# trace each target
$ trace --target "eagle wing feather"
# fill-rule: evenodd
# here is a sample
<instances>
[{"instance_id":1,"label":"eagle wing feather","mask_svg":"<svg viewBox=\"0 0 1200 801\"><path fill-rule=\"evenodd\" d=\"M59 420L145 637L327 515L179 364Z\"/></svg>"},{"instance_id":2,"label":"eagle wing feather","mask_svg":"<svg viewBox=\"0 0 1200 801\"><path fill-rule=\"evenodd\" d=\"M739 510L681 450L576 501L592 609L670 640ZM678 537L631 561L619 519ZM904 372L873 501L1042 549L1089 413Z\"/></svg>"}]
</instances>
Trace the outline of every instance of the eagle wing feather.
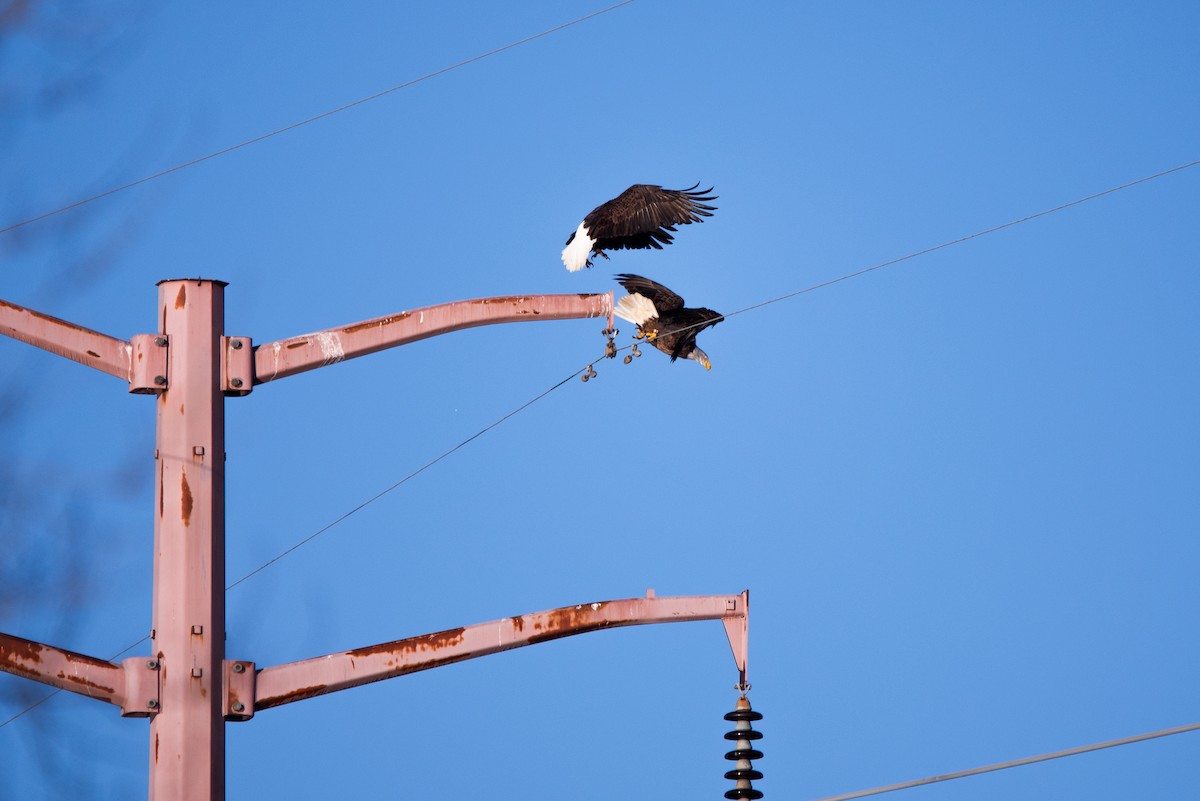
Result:
<instances>
[{"instance_id":1,"label":"eagle wing feather","mask_svg":"<svg viewBox=\"0 0 1200 801\"><path fill-rule=\"evenodd\" d=\"M713 310L706 308L683 308L672 314L668 323L664 323L663 328L667 329L659 336L668 336L674 333L677 337L670 355L672 361L687 355L696 347L696 337L704 329L715 325L724 319L723 315Z\"/></svg>"},{"instance_id":2,"label":"eagle wing feather","mask_svg":"<svg viewBox=\"0 0 1200 801\"><path fill-rule=\"evenodd\" d=\"M717 208L706 203L717 198L709 194L713 188L696 191L699 184L685 190L671 190L655 185L635 184L617 197L597 207L583 221L593 239L615 238L624 241L614 249L625 247L644 248L648 247L661 248L661 244L668 244L673 240L668 231L676 231L675 226L703 221L704 217L710 217Z\"/></svg>"},{"instance_id":3,"label":"eagle wing feather","mask_svg":"<svg viewBox=\"0 0 1200 801\"><path fill-rule=\"evenodd\" d=\"M683 298L661 284L641 276L630 274L619 274L615 276L619 284L631 294L639 294L650 300L660 315L682 308L684 303Z\"/></svg>"}]
</instances>

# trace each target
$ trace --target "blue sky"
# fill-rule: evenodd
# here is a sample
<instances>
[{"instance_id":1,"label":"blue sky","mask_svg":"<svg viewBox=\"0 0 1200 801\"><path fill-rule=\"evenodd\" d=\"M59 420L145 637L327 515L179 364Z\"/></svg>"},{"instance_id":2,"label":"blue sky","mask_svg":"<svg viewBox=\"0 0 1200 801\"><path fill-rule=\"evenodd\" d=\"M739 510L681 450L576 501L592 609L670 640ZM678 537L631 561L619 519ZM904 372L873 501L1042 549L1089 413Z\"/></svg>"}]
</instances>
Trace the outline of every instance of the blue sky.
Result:
<instances>
[{"instance_id":1,"label":"blue sky","mask_svg":"<svg viewBox=\"0 0 1200 801\"><path fill-rule=\"evenodd\" d=\"M701 335L713 371L648 352L632 365L599 363L597 380L565 386L228 593L228 656L269 665L511 615L606 598L752 591L750 700L764 713L760 788L772 799L811 799L1195 722L1200 516L1199 167L732 318ZM25 249L0 235L0 297L123 338L154 330L155 281L191 275L226 280L227 332L265 342L416 307L485 295L608 291L615 271L646 274L698 304L728 313L1200 158L1200 10L1194 3L930 3L748 4L641 1L358 107L23 229L47 239ZM451 798L721 798L734 667L718 623L632 628L566 639L267 711L227 730L230 799L428 792ZM88 90L54 112L30 103L0 125L8 155L0 227L321 113L604 7L600 3L468 3L129 7L82 40L104 42ZM228 577L237 578L581 368L604 349L595 320L471 329L292 378L227 402ZM91 525L86 609L66 612L59 598L29 598L0 621L0 630L105 657L147 633L150 614L154 407L109 377L5 339L0 348L4 382L27 381L36 406L1 453L46 473L45 500L78 504ZM1178 799L1200 783L1195 734L903 792L914 799ZM88 765L112 799L144 795L148 726L85 698L61 697L0 730L0 773L22 799L57 798L55 781L36 769L34 736ZM634 182L686 186L715 185L719 212L659 253L618 253L586 274L567 274L558 253L584 213ZM20 40L5 51L4 69L31 74L56 52ZM0 675L0 719L19 709L15 678ZM83 253L108 266L57 279L61 265Z\"/></svg>"}]
</instances>

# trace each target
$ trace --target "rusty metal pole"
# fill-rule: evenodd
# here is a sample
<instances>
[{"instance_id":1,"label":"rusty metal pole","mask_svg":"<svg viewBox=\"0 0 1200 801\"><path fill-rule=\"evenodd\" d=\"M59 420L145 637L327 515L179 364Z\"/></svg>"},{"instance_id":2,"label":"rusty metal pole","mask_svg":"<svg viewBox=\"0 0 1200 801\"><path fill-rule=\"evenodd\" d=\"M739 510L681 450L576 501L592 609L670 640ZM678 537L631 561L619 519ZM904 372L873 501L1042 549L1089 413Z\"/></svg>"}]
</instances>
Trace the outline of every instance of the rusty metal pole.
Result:
<instances>
[{"instance_id":1,"label":"rusty metal pole","mask_svg":"<svg viewBox=\"0 0 1200 801\"><path fill-rule=\"evenodd\" d=\"M217 801L224 798L224 738L222 669L225 632L224 591L224 407L221 383L224 282L192 279L159 282L159 332L155 345L167 349L167 375L153 379L165 390L157 397L155 531L152 638L160 685L158 709L150 724L150 801Z\"/></svg>"}]
</instances>

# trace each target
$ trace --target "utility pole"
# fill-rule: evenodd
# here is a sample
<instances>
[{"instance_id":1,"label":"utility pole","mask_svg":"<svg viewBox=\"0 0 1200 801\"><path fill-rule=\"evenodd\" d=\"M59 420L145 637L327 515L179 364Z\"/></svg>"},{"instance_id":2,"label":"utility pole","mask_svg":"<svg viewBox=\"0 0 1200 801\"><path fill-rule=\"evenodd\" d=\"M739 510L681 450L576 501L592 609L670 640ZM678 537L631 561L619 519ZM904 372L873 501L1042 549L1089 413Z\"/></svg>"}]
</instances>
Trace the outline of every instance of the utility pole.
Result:
<instances>
[{"instance_id":1,"label":"utility pole","mask_svg":"<svg viewBox=\"0 0 1200 801\"><path fill-rule=\"evenodd\" d=\"M151 654L113 662L0 633L0 670L120 706L123 717L150 717L150 801L221 801L225 790L225 722L249 721L259 711L375 681L574 634L615 626L720 619L731 644L741 687L746 689L748 594L664 598L648 597L591 603L538 612L264 668L251 661L225 658L224 398L249 396L254 386L402 344L469 327L492 324L606 317L612 331L613 293L495 297L439 304L254 347L251 338L224 334L224 281L179 278L158 283L157 333L136 335L125 341L0 300L0 333L126 380L130 393L156 395L154 562Z\"/></svg>"}]
</instances>

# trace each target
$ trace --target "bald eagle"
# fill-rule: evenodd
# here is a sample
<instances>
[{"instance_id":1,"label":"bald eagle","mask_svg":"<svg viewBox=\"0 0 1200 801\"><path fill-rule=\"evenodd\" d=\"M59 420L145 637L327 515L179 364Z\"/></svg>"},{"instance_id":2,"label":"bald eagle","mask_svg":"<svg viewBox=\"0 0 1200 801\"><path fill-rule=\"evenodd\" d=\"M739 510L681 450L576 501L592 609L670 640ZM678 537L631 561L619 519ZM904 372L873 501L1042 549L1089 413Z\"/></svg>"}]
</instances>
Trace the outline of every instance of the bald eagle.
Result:
<instances>
[{"instance_id":1,"label":"bald eagle","mask_svg":"<svg viewBox=\"0 0 1200 801\"><path fill-rule=\"evenodd\" d=\"M697 334L703 329L714 325L724 319L723 315L708 308L685 308L683 298L664 286L644 277L628 274L619 274L614 277L629 293L618 301L613 311L616 315L637 325L640 336L644 335L651 344L671 357L672 362L679 358L695 360L709 370L711 365L708 355L696 345Z\"/></svg>"},{"instance_id":2,"label":"bald eagle","mask_svg":"<svg viewBox=\"0 0 1200 801\"><path fill-rule=\"evenodd\" d=\"M634 185L615 198L597 207L587 215L567 241L562 253L563 263L570 272L593 266L589 256L594 253L607 259L606 250L660 248L672 242L675 226L701 221L717 208L704 203L717 198L708 194L712 189L696 191L698 184L686 190L668 190L656 185Z\"/></svg>"}]
</instances>

